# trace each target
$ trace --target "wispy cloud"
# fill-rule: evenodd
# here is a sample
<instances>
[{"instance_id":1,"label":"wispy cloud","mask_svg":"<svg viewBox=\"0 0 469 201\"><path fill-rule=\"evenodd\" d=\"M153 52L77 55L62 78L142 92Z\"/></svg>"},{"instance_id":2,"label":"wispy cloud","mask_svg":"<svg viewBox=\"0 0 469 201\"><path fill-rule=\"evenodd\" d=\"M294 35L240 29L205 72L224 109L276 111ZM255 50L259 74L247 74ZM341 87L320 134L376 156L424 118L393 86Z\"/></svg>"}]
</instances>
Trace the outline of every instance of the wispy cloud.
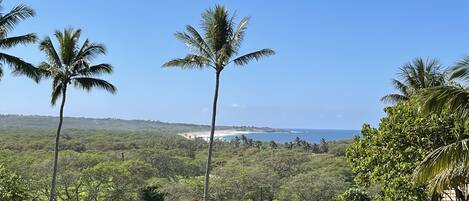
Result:
<instances>
[{"instance_id":1,"label":"wispy cloud","mask_svg":"<svg viewBox=\"0 0 469 201\"><path fill-rule=\"evenodd\" d=\"M232 103L231 106L233 108L246 108L246 106L241 104L236 103Z\"/></svg>"}]
</instances>

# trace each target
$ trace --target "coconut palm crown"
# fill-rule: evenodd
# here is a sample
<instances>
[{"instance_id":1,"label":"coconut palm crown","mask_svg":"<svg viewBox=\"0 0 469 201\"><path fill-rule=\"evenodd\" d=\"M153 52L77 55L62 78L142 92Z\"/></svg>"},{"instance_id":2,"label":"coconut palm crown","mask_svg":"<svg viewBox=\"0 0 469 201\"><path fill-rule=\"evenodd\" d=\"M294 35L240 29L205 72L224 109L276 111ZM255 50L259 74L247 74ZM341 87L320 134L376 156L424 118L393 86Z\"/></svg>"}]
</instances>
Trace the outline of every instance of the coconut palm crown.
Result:
<instances>
[{"instance_id":1,"label":"coconut palm crown","mask_svg":"<svg viewBox=\"0 0 469 201\"><path fill-rule=\"evenodd\" d=\"M34 9L22 4L20 4L15 6L12 10L6 13L0 13L0 49L9 49L21 44L28 44L36 42L37 39L36 34L32 33L16 36L9 36L10 32L13 31L20 22L35 15ZM24 75L28 77L32 78L37 81L38 77L37 69L32 65L26 62L20 58L0 51L0 60L2 64L7 64L11 68L14 75ZM0 64L0 77L2 77L4 73L2 66ZM4 1L0 0L0 5Z\"/></svg>"},{"instance_id":2,"label":"coconut palm crown","mask_svg":"<svg viewBox=\"0 0 469 201\"><path fill-rule=\"evenodd\" d=\"M395 89L397 89L399 93L391 94L385 96L381 98L381 101L394 104L402 101L409 100L410 96L414 95L418 90L431 87L443 85L446 83L446 75L442 69L442 67L438 60L434 59L429 59L415 58L413 61L405 64L400 68L399 79L393 79L392 83Z\"/></svg>"},{"instance_id":3,"label":"coconut palm crown","mask_svg":"<svg viewBox=\"0 0 469 201\"><path fill-rule=\"evenodd\" d=\"M47 37L40 42L40 50L46 54L47 60L39 64L39 68L43 76L53 79L52 86L51 102L54 106L57 99L65 93L67 87L70 85L86 90L90 90L93 88L100 88L112 93L116 93L116 89L110 82L95 77L104 74L109 74L113 72L113 69L111 65L105 63L93 65L91 63L96 56L106 53L106 49L103 44L93 43L86 39L81 47L78 45L81 33L80 29L74 30L69 28L61 32L57 30L54 34L57 40L59 49L57 51L51 39Z\"/></svg>"},{"instance_id":4,"label":"coconut palm crown","mask_svg":"<svg viewBox=\"0 0 469 201\"><path fill-rule=\"evenodd\" d=\"M214 93L211 124L211 130L208 149L207 166L205 176L203 201L209 200L208 195L209 181L211 165L211 160L215 127L218 95L220 74L231 62L235 65L242 66L247 64L253 60L258 60L267 56L273 55L274 51L270 49L263 49L259 50L239 56L238 55L240 47L245 35L245 32L248 26L249 18L245 17L236 25L235 22L235 17L230 15L226 8L222 6L216 6L215 8L206 10L202 15L201 25L204 35L200 34L195 28L189 25L186 26L186 32L177 32L175 35L176 38L184 43L191 49L191 53L182 58L177 58L169 61L162 66L165 67L196 68L213 68L216 73L215 93Z\"/></svg>"},{"instance_id":5,"label":"coconut palm crown","mask_svg":"<svg viewBox=\"0 0 469 201\"><path fill-rule=\"evenodd\" d=\"M274 51L270 49L263 49L246 54L237 57L239 49L244 38L249 21L248 17L243 18L236 27L234 20L234 16L230 16L226 8L222 6L216 6L215 8L206 10L202 15L201 25L205 35L201 35L195 28L190 25L186 26L186 32L179 32L175 33L175 37L179 40L183 42L192 50L192 54L189 54L184 57L171 60L162 65L166 67L195 68L200 68L209 67L214 69L220 73L228 64L233 63L240 66L248 64L252 60L258 60L263 57L273 55Z\"/></svg>"}]
</instances>

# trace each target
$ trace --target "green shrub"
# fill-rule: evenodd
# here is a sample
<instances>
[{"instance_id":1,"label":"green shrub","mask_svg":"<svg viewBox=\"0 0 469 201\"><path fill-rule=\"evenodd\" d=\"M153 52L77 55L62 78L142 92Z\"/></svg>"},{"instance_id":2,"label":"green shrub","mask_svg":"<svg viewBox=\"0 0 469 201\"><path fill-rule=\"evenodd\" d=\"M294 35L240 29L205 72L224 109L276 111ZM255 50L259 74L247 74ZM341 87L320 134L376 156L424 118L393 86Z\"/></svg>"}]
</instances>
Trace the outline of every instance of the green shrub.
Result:
<instances>
[{"instance_id":1,"label":"green shrub","mask_svg":"<svg viewBox=\"0 0 469 201\"><path fill-rule=\"evenodd\" d=\"M371 199L367 194L366 192L358 188L350 188L342 194L337 197L336 201L371 201Z\"/></svg>"}]
</instances>

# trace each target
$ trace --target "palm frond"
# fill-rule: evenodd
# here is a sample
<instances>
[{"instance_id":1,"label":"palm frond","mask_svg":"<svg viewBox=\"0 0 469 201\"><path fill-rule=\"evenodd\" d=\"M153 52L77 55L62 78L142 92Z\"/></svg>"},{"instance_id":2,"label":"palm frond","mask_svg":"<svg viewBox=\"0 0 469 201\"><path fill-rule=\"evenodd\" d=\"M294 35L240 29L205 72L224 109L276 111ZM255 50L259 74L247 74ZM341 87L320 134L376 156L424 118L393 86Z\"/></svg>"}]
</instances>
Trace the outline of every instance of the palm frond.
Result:
<instances>
[{"instance_id":1,"label":"palm frond","mask_svg":"<svg viewBox=\"0 0 469 201\"><path fill-rule=\"evenodd\" d=\"M405 84L398 80L394 79L391 82L395 89L396 89L400 92L405 96L410 96L410 92L411 93L409 89Z\"/></svg>"},{"instance_id":2,"label":"palm frond","mask_svg":"<svg viewBox=\"0 0 469 201\"><path fill-rule=\"evenodd\" d=\"M16 6L11 10L11 11L0 17L0 27L4 27L2 35L4 36L6 35L5 33L13 30L19 22L28 18L32 17L36 14L35 13L33 9L26 5L21 4Z\"/></svg>"},{"instance_id":3,"label":"palm frond","mask_svg":"<svg viewBox=\"0 0 469 201\"><path fill-rule=\"evenodd\" d=\"M15 75L24 75L36 81L36 83L39 79L39 74L38 69L31 64L28 63L17 57L3 53L0 53L0 61L1 61L8 64L12 69L12 73Z\"/></svg>"},{"instance_id":4,"label":"palm frond","mask_svg":"<svg viewBox=\"0 0 469 201\"><path fill-rule=\"evenodd\" d=\"M90 64L98 55L102 55L106 54L106 49L104 45L103 44L95 43L91 43L87 38L84 43L78 52L72 59L70 66L70 70L73 71L77 70L83 72L82 69L86 69L89 68Z\"/></svg>"},{"instance_id":5,"label":"palm frond","mask_svg":"<svg viewBox=\"0 0 469 201\"><path fill-rule=\"evenodd\" d=\"M388 95L381 98L381 101L389 103L396 103L402 101L408 100L412 96L424 89L447 84L447 79L446 75L437 59L428 59L416 58L410 62L409 62L400 67L400 71L398 74L400 80L394 79L391 81L395 89L396 89L401 93Z\"/></svg>"},{"instance_id":6,"label":"palm frond","mask_svg":"<svg viewBox=\"0 0 469 201\"><path fill-rule=\"evenodd\" d=\"M77 44L81 34L81 29L66 28L63 32L56 30L55 35L59 43L60 51L60 57L62 61L65 65L71 66L74 61L73 59L74 59L78 50L77 51L78 47Z\"/></svg>"},{"instance_id":7,"label":"palm frond","mask_svg":"<svg viewBox=\"0 0 469 201\"><path fill-rule=\"evenodd\" d=\"M231 44L228 42L223 45L223 46L217 53L217 63L221 63L224 65L230 63L230 58L237 53L231 48L233 48Z\"/></svg>"},{"instance_id":8,"label":"palm frond","mask_svg":"<svg viewBox=\"0 0 469 201\"><path fill-rule=\"evenodd\" d=\"M41 62L37 67L39 72L39 75L41 79L44 78L48 78L52 77L52 75L56 73L53 73L53 71L52 67L53 68L49 63L45 62Z\"/></svg>"},{"instance_id":9,"label":"palm frond","mask_svg":"<svg viewBox=\"0 0 469 201\"><path fill-rule=\"evenodd\" d=\"M28 34L19 36L11 37L0 39L0 48L11 48L17 45L22 44L26 44L35 43L37 39L37 38L36 34L32 33Z\"/></svg>"},{"instance_id":10,"label":"palm frond","mask_svg":"<svg viewBox=\"0 0 469 201\"><path fill-rule=\"evenodd\" d=\"M234 63L238 65L245 65L249 63L250 61L255 59L257 62L260 58L272 55L276 54L275 53L273 50L269 49L263 49L261 50L246 54L237 58L233 60Z\"/></svg>"},{"instance_id":11,"label":"palm frond","mask_svg":"<svg viewBox=\"0 0 469 201\"><path fill-rule=\"evenodd\" d=\"M228 12L226 8L222 6L217 6L213 9L209 9L205 11L202 15L202 20L201 25L204 30L205 34L205 38L207 43L213 52L217 52L221 50L226 43L226 42L230 40L233 33L233 21L234 17L230 17Z\"/></svg>"},{"instance_id":12,"label":"palm frond","mask_svg":"<svg viewBox=\"0 0 469 201\"><path fill-rule=\"evenodd\" d=\"M79 60L81 59L89 61L91 61L97 57L97 56L106 54L107 51L105 45L100 43L92 43L87 39L86 39L80 50L78 52L75 58L75 60Z\"/></svg>"},{"instance_id":13,"label":"palm frond","mask_svg":"<svg viewBox=\"0 0 469 201\"><path fill-rule=\"evenodd\" d=\"M400 68L401 72L399 73L400 77L409 88L418 89L426 88L430 87L437 86L444 84L445 80L445 74L441 71L443 71L440 63L437 59L430 59L416 58L411 62L407 63Z\"/></svg>"},{"instance_id":14,"label":"palm frond","mask_svg":"<svg viewBox=\"0 0 469 201\"><path fill-rule=\"evenodd\" d=\"M429 86L427 86L426 73L428 73L426 70L425 62L420 58L418 58L415 62L417 65L415 71L417 72L415 76L416 80L418 81L420 89L421 88L425 88Z\"/></svg>"},{"instance_id":15,"label":"palm frond","mask_svg":"<svg viewBox=\"0 0 469 201\"><path fill-rule=\"evenodd\" d=\"M93 88L98 88L103 89L113 94L115 94L117 90L117 89L115 86L108 82L104 80L90 77L74 77L76 78L72 78L73 83L75 87L78 87L84 89L88 91L92 89Z\"/></svg>"},{"instance_id":16,"label":"palm frond","mask_svg":"<svg viewBox=\"0 0 469 201\"><path fill-rule=\"evenodd\" d=\"M51 98L51 104L53 107L56 103L57 99L61 97L62 93L63 93L64 87L63 83L61 83L59 78L57 76L53 81L52 87Z\"/></svg>"},{"instance_id":17,"label":"palm frond","mask_svg":"<svg viewBox=\"0 0 469 201\"><path fill-rule=\"evenodd\" d=\"M53 44L50 38L51 37L47 37L41 41L39 47L39 49L45 53L47 58L51 64L56 65L54 66L61 67L62 65L62 61Z\"/></svg>"},{"instance_id":18,"label":"palm frond","mask_svg":"<svg viewBox=\"0 0 469 201\"><path fill-rule=\"evenodd\" d=\"M436 149L428 155L425 158L419 165L416 169L414 173L414 178L417 183L422 183L433 179L439 175L440 178L435 178L441 182L436 181L440 184L448 183L441 180L445 178L449 178L448 174L455 176L454 171L457 171L461 166L468 167L469 157L469 139L465 139L442 147Z\"/></svg>"},{"instance_id":19,"label":"palm frond","mask_svg":"<svg viewBox=\"0 0 469 201\"><path fill-rule=\"evenodd\" d=\"M190 54L183 58L172 59L161 66L166 67L171 67L190 68L201 68L209 66L211 66L210 64L210 60L207 58L202 56Z\"/></svg>"},{"instance_id":20,"label":"palm frond","mask_svg":"<svg viewBox=\"0 0 469 201\"><path fill-rule=\"evenodd\" d=\"M450 70L451 72L450 80L457 79L469 80L469 56L466 56L464 57L456 63L456 65Z\"/></svg>"},{"instance_id":21,"label":"palm frond","mask_svg":"<svg viewBox=\"0 0 469 201\"><path fill-rule=\"evenodd\" d=\"M185 43L186 45L187 46L198 54L200 54L208 58L212 61L214 61L214 56L210 48L205 41L200 35L197 31L196 29L189 25L185 26L189 34L182 32L177 32L175 33L175 37L179 40Z\"/></svg>"},{"instance_id":22,"label":"palm frond","mask_svg":"<svg viewBox=\"0 0 469 201\"><path fill-rule=\"evenodd\" d=\"M87 73L82 73L83 76L83 74L90 75L96 75L107 74L111 74L113 72L113 68L111 64L99 64L91 66L90 66L87 71Z\"/></svg>"},{"instance_id":23,"label":"palm frond","mask_svg":"<svg viewBox=\"0 0 469 201\"><path fill-rule=\"evenodd\" d=\"M438 113L447 108L455 114L459 115L462 118L467 118L469 114L469 91L464 88L456 86L438 86L421 91L417 99L417 100L423 104L421 110L426 113L434 112Z\"/></svg>"},{"instance_id":24,"label":"palm frond","mask_svg":"<svg viewBox=\"0 0 469 201\"><path fill-rule=\"evenodd\" d=\"M400 68L401 72L399 74L404 83L410 88L415 89L420 89L421 87L420 83L419 83L417 70L415 66L414 67L412 63L409 63Z\"/></svg>"},{"instance_id":25,"label":"palm frond","mask_svg":"<svg viewBox=\"0 0 469 201\"><path fill-rule=\"evenodd\" d=\"M234 52L238 52L238 48L239 49L244 38L245 32L248 26L250 17L244 17L239 23L234 33L230 42L232 46L232 48Z\"/></svg>"},{"instance_id":26,"label":"palm frond","mask_svg":"<svg viewBox=\"0 0 469 201\"><path fill-rule=\"evenodd\" d=\"M446 190L459 186L464 186L466 183L466 179L469 175L468 173L469 167L468 167L464 164L457 164L457 166L455 167L448 168L440 172L432 178L429 178L427 185L431 193L440 193Z\"/></svg>"},{"instance_id":27,"label":"palm frond","mask_svg":"<svg viewBox=\"0 0 469 201\"><path fill-rule=\"evenodd\" d=\"M400 102L408 100L408 97L404 95L398 94L388 94L390 95L383 96L380 100L385 103L394 104L396 104Z\"/></svg>"}]
</instances>

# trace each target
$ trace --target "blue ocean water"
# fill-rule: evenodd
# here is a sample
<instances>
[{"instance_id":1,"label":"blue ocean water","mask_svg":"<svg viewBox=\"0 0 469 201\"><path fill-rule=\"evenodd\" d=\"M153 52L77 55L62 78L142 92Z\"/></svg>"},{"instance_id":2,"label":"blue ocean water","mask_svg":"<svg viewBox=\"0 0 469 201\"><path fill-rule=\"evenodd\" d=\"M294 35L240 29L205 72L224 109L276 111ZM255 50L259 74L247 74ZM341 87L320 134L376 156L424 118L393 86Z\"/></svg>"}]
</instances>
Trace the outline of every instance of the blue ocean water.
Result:
<instances>
[{"instance_id":1,"label":"blue ocean water","mask_svg":"<svg viewBox=\"0 0 469 201\"><path fill-rule=\"evenodd\" d=\"M292 141L297 137L308 142L313 143L317 143L323 138L329 141L334 140L352 139L356 135L360 135L360 130L346 130L324 129L285 129L284 131L278 132L255 132L237 133L237 134L220 137L218 139L226 140L229 141L235 138L235 136L240 136L244 134L247 137L254 140L266 141L270 141L272 140L278 143L283 143Z\"/></svg>"}]
</instances>

